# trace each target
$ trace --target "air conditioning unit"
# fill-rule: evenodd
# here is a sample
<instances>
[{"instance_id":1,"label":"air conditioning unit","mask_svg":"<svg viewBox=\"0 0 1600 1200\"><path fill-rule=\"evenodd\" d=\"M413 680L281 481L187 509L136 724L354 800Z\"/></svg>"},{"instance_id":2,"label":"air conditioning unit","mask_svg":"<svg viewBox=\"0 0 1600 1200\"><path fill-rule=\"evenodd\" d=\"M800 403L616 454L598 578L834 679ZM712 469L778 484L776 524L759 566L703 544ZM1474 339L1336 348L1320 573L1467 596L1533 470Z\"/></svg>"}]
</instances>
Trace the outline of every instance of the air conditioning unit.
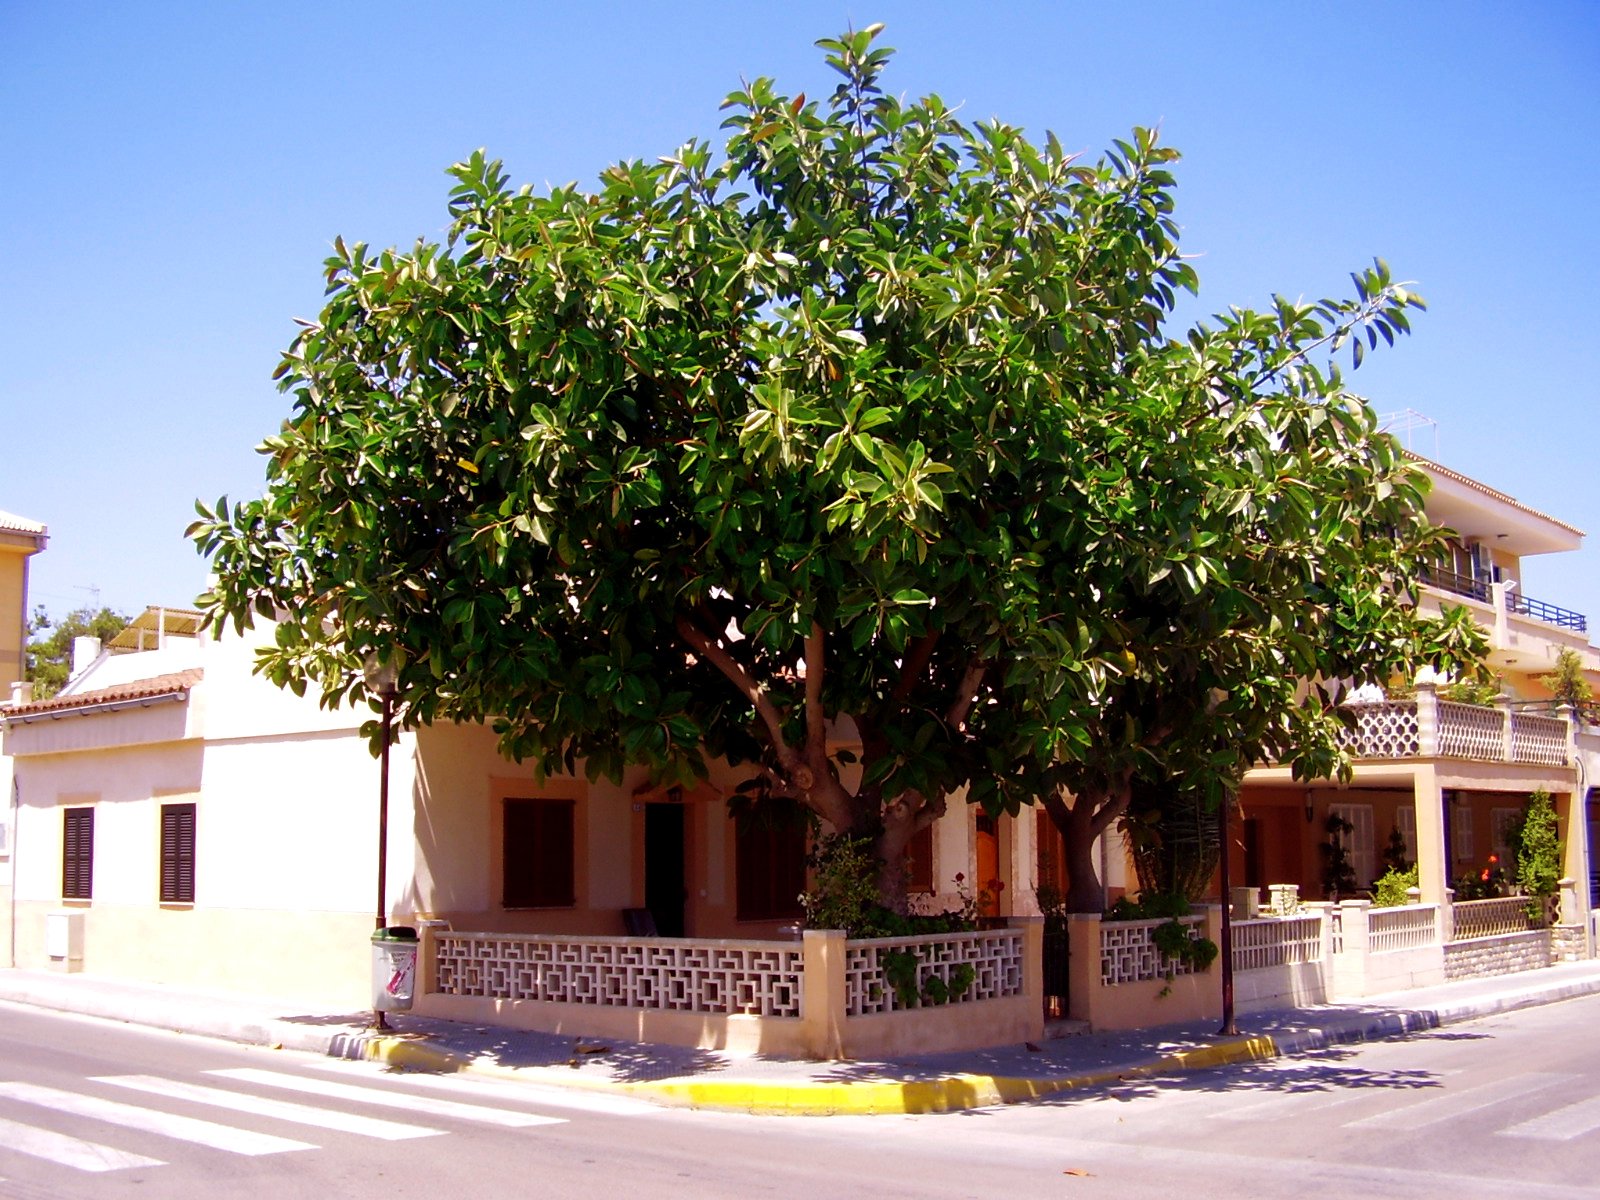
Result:
<instances>
[{"instance_id":1,"label":"air conditioning unit","mask_svg":"<svg viewBox=\"0 0 1600 1200\"><path fill-rule=\"evenodd\" d=\"M45 915L45 953L53 969L75 972L82 970L84 935L84 913L75 911L50 911Z\"/></svg>"}]
</instances>

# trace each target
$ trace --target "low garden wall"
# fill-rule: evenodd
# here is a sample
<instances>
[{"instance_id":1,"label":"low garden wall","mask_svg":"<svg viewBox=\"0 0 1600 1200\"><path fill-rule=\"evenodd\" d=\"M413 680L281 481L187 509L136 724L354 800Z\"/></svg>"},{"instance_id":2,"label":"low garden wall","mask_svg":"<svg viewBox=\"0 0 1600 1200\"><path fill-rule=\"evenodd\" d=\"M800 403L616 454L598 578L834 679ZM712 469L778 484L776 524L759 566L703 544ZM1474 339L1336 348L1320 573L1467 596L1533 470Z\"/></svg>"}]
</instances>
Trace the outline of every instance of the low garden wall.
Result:
<instances>
[{"instance_id":1,"label":"low garden wall","mask_svg":"<svg viewBox=\"0 0 1600 1200\"><path fill-rule=\"evenodd\" d=\"M868 1058L971 1048L1039 1038L1043 1035L1040 918L1017 918L1010 928L890 939L848 940L842 931L806 931L800 941L776 941L560 936L424 930L416 1013L458 1020L477 1021L557 1033L809 1058Z\"/></svg>"}]
</instances>

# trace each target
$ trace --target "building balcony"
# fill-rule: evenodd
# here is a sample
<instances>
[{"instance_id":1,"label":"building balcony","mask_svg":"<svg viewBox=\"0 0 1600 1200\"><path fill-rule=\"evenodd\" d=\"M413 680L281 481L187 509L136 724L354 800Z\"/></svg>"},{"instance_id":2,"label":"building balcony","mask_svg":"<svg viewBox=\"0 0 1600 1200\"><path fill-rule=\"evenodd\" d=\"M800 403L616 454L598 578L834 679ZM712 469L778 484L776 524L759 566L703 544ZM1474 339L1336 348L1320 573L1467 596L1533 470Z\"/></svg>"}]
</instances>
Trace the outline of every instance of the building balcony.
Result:
<instances>
[{"instance_id":1,"label":"building balcony","mask_svg":"<svg viewBox=\"0 0 1600 1200\"><path fill-rule=\"evenodd\" d=\"M1563 767L1575 761L1574 726L1566 715L1516 710L1509 703L1493 706L1472 705L1441 699L1432 686L1421 685L1415 698L1353 704L1348 709L1355 720L1342 736L1343 747L1356 759L1377 760L1436 758Z\"/></svg>"},{"instance_id":2,"label":"building balcony","mask_svg":"<svg viewBox=\"0 0 1600 1200\"><path fill-rule=\"evenodd\" d=\"M1522 594L1515 584L1494 583L1435 566L1422 572L1422 581L1439 591L1476 600L1495 609L1497 618L1520 616L1578 634L1587 634L1587 615Z\"/></svg>"}]
</instances>

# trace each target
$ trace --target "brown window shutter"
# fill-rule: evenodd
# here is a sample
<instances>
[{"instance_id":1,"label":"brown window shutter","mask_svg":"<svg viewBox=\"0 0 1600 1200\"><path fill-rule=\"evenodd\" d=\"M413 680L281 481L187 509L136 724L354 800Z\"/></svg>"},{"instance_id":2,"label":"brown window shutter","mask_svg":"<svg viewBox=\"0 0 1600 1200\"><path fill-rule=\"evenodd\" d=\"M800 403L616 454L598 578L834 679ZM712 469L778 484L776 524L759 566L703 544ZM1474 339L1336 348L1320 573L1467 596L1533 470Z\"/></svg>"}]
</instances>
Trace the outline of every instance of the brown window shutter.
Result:
<instances>
[{"instance_id":1,"label":"brown window shutter","mask_svg":"<svg viewBox=\"0 0 1600 1200\"><path fill-rule=\"evenodd\" d=\"M161 852L160 899L162 903L192 903L194 899L195 837L195 804L162 805L161 814Z\"/></svg>"},{"instance_id":2,"label":"brown window shutter","mask_svg":"<svg viewBox=\"0 0 1600 1200\"><path fill-rule=\"evenodd\" d=\"M575 802L570 800L517 798L505 800L503 822L503 906L509 908L566 907L575 906Z\"/></svg>"},{"instance_id":3,"label":"brown window shutter","mask_svg":"<svg viewBox=\"0 0 1600 1200\"><path fill-rule=\"evenodd\" d=\"M805 888L806 824L798 806L742 820L736 832L736 919L741 920L797 919L804 914L799 897Z\"/></svg>"},{"instance_id":4,"label":"brown window shutter","mask_svg":"<svg viewBox=\"0 0 1600 1200\"><path fill-rule=\"evenodd\" d=\"M63 809L63 851L62 896L69 899L92 899L94 812L92 808Z\"/></svg>"},{"instance_id":5,"label":"brown window shutter","mask_svg":"<svg viewBox=\"0 0 1600 1200\"><path fill-rule=\"evenodd\" d=\"M907 846L907 886L910 893L931 893L935 892L933 866L933 829L931 825L918 831L910 840Z\"/></svg>"}]
</instances>

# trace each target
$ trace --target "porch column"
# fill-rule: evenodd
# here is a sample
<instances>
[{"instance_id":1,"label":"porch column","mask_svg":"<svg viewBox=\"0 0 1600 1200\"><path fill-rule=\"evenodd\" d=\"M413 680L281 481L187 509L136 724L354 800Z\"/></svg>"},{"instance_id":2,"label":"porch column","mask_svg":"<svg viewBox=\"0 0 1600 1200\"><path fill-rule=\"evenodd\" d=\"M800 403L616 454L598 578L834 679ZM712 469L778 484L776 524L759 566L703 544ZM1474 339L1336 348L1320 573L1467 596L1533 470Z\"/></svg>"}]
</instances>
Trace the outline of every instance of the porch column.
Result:
<instances>
[{"instance_id":1,"label":"porch column","mask_svg":"<svg viewBox=\"0 0 1600 1200\"><path fill-rule=\"evenodd\" d=\"M1446 844L1443 801L1434 766L1430 763L1417 765L1413 775L1413 790L1417 846L1418 885L1423 903L1441 904L1446 902L1445 892L1448 885L1449 854Z\"/></svg>"},{"instance_id":2,"label":"porch column","mask_svg":"<svg viewBox=\"0 0 1600 1200\"><path fill-rule=\"evenodd\" d=\"M1007 874L1010 896L1004 898L1010 913L1015 916L1040 916L1036 893L1037 883L1037 852L1036 841L1037 809L1026 805L1017 816L1004 818L1009 829L1010 866Z\"/></svg>"}]
</instances>

